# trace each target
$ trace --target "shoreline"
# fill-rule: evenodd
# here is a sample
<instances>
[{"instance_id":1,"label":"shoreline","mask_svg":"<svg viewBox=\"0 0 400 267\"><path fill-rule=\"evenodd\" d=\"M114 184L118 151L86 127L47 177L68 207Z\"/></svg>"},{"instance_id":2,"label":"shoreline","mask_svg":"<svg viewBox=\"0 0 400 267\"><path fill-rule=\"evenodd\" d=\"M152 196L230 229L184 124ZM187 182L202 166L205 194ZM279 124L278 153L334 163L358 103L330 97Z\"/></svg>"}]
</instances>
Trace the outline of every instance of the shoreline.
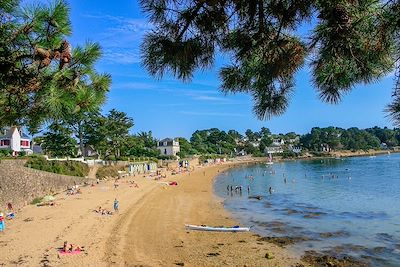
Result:
<instances>
[{"instance_id":1,"label":"shoreline","mask_svg":"<svg viewBox=\"0 0 400 267\"><path fill-rule=\"evenodd\" d=\"M236 225L237 223L229 212L224 209L222 199L215 195L213 189L214 180L217 175L230 168L244 164L250 164L256 162L237 162L198 168L189 175L177 176L178 187L169 187L164 190L150 192L142 206L130 211L128 217L132 219L128 223L124 218L118 226L122 228L118 235L118 229L114 229L115 235L109 245L110 250L106 258L110 263L118 266L122 265L171 266L175 265L194 266L219 266L223 265L236 266L263 266L267 265L278 266L295 266L302 263L299 258L289 253L286 249L267 242L260 242L258 235L252 232L244 233L224 233L185 231L184 223L216 225ZM113 250L111 244L116 242L124 244ZM266 253L272 254L274 259L266 259Z\"/></svg>"},{"instance_id":2,"label":"shoreline","mask_svg":"<svg viewBox=\"0 0 400 267\"><path fill-rule=\"evenodd\" d=\"M57 195L57 206L38 207L31 205L24 207L12 221L6 221L6 231L0 234L0 265L43 266L65 265L74 266L116 266L135 265L158 266L211 266L232 265L263 266L267 265L278 266L295 266L302 263L298 257L290 254L286 249L267 242L259 242L259 236L251 232L245 233L229 233L187 232L184 227L184 223L218 225L233 225L238 224L225 209L213 190L213 181L218 174L225 170L239 165L256 163L257 159L244 162L239 161L203 167L196 167L193 172L176 175L169 175L164 181L177 181L179 186L164 186L141 176L123 178L119 189L114 191L112 182L102 182L96 187L82 187L82 195L67 196L63 193ZM59 256L57 249L65 242L85 247L85 251L78 255ZM120 212L111 216L102 216L92 211L100 206L111 210L113 201L116 196L120 202ZM139 188L130 187L129 180L134 180L139 184ZM266 253L273 255L273 259L266 259Z\"/></svg>"}]
</instances>

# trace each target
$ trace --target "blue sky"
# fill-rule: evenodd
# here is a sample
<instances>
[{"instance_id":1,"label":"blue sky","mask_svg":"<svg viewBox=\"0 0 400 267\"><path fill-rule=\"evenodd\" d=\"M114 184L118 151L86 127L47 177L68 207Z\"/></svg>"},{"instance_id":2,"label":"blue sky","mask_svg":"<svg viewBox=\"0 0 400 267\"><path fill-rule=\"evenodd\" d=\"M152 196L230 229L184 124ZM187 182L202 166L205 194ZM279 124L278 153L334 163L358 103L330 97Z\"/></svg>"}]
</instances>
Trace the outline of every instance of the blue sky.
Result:
<instances>
[{"instance_id":1,"label":"blue sky","mask_svg":"<svg viewBox=\"0 0 400 267\"><path fill-rule=\"evenodd\" d=\"M189 137L194 130L215 127L225 130L234 129L243 132L247 129L259 130L263 126L269 128L275 133L294 131L300 133L305 133L315 126L323 127L329 126L365 128L375 126L387 126L392 127L390 121L385 116L383 109L390 101L393 84L393 76L389 76L378 83L358 86L337 105L332 105L321 102L310 80L309 69L303 68L296 76L296 88L289 108L283 116L273 118L268 121L258 121L252 113L252 98L244 94L226 96L219 92L218 67L222 65L225 59L219 54L215 67L207 71L196 73L191 83L184 83L166 75L160 82L149 76L140 63L139 47L144 33L151 28L137 2L133 0L105 1L83 0L66 0L70 3L73 34L70 41L74 44L82 44L88 40L100 42L105 55L98 65L99 71L111 73L113 81L104 112L114 108L124 111L134 118L135 125L131 132L152 130L154 135L159 138L180 136Z\"/></svg>"}]
</instances>

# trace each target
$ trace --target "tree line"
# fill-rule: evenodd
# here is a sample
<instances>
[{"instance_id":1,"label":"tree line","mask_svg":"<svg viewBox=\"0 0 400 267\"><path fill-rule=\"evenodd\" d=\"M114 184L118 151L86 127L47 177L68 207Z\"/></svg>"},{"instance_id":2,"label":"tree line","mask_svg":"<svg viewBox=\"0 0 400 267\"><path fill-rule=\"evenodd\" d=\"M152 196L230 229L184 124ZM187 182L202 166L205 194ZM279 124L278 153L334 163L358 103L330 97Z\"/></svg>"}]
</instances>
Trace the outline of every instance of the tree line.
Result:
<instances>
[{"instance_id":1,"label":"tree line","mask_svg":"<svg viewBox=\"0 0 400 267\"><path fill-rule=\"evenodd\" d=\"M183 158L195 155L219 155L234 156L248 154L255 156L265 156L266 148L270 146L280 146L285 153L292 153L290 148L299 147L304 151L321 151L328 152L336 150L360 150L390 148L400 145L400 129L396 128L392 129L376 127L364 129L354 127L347 129L335 127L313 127L309 133L301 135L294 132L274 134L267 128L263 127L258 131L247 130L242 134L235 130L224 131L216 128L195 131L189 139L182 137L176 138L180 145L179 157ZM126 113L112 109L107 115L92 114L85 122L80 130L75 130L67 124L52 124L42 136L35 138L35 142L41 145L46 154L56 157L82 155L81 147L93 149L96 153L96 157L107 159L123 159L139 157L149 157L161 159L174 158L161 155L157 147L158 140L153 136L151 131L132 134L130 132L134 124L132 118L128 117ZM82 139L78 138L82 135Z\"/></svg>"}]
</instances>

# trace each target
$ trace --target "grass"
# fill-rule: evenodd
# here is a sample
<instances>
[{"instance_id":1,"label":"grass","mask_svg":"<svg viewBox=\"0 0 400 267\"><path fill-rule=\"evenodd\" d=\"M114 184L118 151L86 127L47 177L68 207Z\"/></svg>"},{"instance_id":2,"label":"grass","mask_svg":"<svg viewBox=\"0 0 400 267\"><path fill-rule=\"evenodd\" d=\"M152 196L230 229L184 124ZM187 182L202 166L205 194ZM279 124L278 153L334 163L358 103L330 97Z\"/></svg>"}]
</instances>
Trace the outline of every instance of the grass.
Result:
<instances>
[{"instance_id":1,"label":"grass","mask_svg":"<svg viewBox=\"0 0 400 267\"><path fill-rule=\"evenodd\" d=\"M43 197L37 197L33 199L30 204L33 205L35 205L41 203L43 199Z\"/></svg>"},{"instance_id":2,"label":"grass","mask_svg":"<svg viewBox=\"0 0 400 267\"><path fill-rule=\"evenodd\" d=\"M72 176L83 177L87 176L89 172L89 167L85 164L80 162L70 161L47 161L44 157L40 156L31 156L28 160L25 165L27 167L39 170L60 174Z\"/></svg>"}]
</instances>

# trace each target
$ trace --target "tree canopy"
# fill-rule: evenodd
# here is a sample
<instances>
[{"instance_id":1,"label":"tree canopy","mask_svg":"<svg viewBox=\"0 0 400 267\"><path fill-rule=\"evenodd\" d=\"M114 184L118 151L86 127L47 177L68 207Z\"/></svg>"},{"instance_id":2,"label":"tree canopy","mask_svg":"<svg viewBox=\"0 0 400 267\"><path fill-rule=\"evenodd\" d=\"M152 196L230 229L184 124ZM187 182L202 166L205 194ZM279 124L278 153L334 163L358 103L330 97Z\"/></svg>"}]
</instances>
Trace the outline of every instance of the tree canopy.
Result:
<instances>
[{"instance_id":1,"label":"tree canopy","mask_svg":"<svg viewBox=\"0 0 400 267\"><path fill-rule=\"evenodd\" d=\"M65 1L58 0L48 4L20 6L19 1L7 0L0 2L0 123L8 126L15 125L24 125L30 127L31 132L35 132L45 121L54 121L74 117L80 112L84 112L96 109L103 103L111 81L110 75L97 73L94 66L101 55L101 50L99 44L89 42L83 46L72 47L67 38L71 33L71 24L69 18L69 8Z\"/></svg>"},{"instance_id":2,"label":"tree canopy","mask_svg":"<svg viewBox=\"0 0 400 267\"><path fill-rule=\"evenodd\" d=\"M165 0L141 0L142 8L155 28L146 35L142 44L142 62L151 75L161 78L166 72L170 72L179 79L186 81L191 79L195 70L210 68L214 64L216 52L221 51L229 55L231 59L229 63L220 69L221 88L224 93L244 92L252 95L254 102L254 113L260 120L283 114L289 104L294 87L294 76L297 70L305 65L306 58L311 68L313 80L322 101L336 103L358 83L370 83L388 74L400 65L400 2L393 0L384 1L368 0L313 0L309 1L301 0L203 0L187 1ZM400 125L400 90L395 90L392 103L386 108L390 115ZM315 21L311 34L307 36L299 35L299 27L310 21ZM399 75L395 85L399 88Z\"/></svg>"}]
</instances>

